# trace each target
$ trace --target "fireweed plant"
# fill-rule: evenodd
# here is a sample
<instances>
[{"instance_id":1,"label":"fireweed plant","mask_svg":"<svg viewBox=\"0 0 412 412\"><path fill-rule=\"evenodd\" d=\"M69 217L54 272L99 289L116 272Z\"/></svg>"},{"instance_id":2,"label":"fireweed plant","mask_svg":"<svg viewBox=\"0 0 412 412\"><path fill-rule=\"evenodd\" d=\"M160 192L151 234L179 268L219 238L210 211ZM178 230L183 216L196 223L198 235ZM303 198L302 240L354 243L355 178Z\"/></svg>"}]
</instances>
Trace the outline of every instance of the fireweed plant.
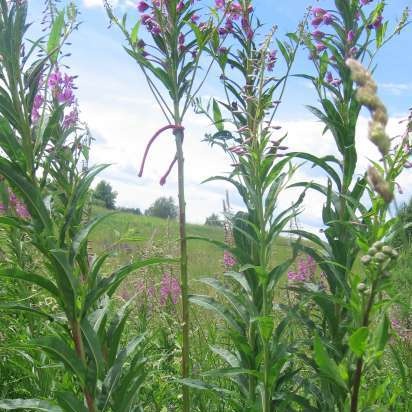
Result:
<instances>
[{"instance_id":1,"label":"fireweed plant","mask_svg":"<svg viewBox=\"0 0 412 412\"><path fill-rule=\"evenodd\" d=\"M225 282L212 278L201 281L215 291L219 299L203 295L192 295L191 301L214 312L225 321L229 346L211 348L224 361L224 367L202 373L203 380L188 381L187 384L200 388L216 390L226 396L228 405L238 411L261 411L265 412L289 410L305 401L296 395L292 380L298 369L291 359L293 348L284 336L288 320L287 316L276 303L276 292L278 283L294 258L273 264L271 252L283 229L295 215L305 195L301 196L294 205L283 211L278 210L279 194L286 186L295 169L285 155L286 148L281 144L285 137L279 136L278 128L273 122L295 55L301 32L289 34L290 39L284 42L274 40L275 29L266 36L260 36L261 25L255 16L251 0L230 3L215 2L226 18L218 33L224 42L213 39L210 48L222 73L221 78L226 100L212 100L205 109L201 101L197 100L197 110L210 118L218 132L205 138L213 146L220 146L231 158L233 168L228 176L218 176L207 180L222 180L232 183L242 198L247 211L237 213L232 220L234 246L212 241L235 259L231 262L232 270L225 274ZM273 47L274 42L283 58L286 73L280 77L273 74L279 57ZM218 385L210 378L231 379L231 386Z\"/></svg>"},{"instance_id":2,"label":"fireweed plant","mask_svg":"<svg viewBox=\"0 0 412 412\"><path fill-rule=\"evenodd\" d=\"M141 177L149 150L154 141L164 132L171 130L175 136L176 154L166 172L159 182L164 185L176 162L178 171L179 220L180 224L180 244L182 304L182 376L187 379L190 370L189 353L189 317L187 253L183 143L184 137L184 118L194 98L200 89L210 69L212 64L199 76L202 53L205 49L212 34L216 32L214 19L216 15L212 9L209 17L200 14L196 0L150 0L137 2L138 20L131 29L128 28L126 14L121 20L116 17L110 5L106 2L106 9L112 23L116 24L125 36L127 43L126 50L139 66L168 124L159 129L150 140L145 151L139 173ZM189 390L185 385L183 389L183 411L188 412L190 408ZM139 29L142 25L146 30L145 35L139 37Z\"/></svg>"},{"instance_id":3,"label":"fireweed plant","mask_svg":"<svg viewBox=\"0 0 412 412\"><path fill-rule=\"evenodd\" d=\"M309 344L313 351L312 356L305 357L318 376L318 385L313 385L313 377L304 388L313 395L312 409L322 411L349 411L367 410L378 402L381 389L379 382L370 381L367 389L362 386L362 376L378 366L389 335L389 325L386 313L391 300L390 270L397 253L385 243L390 236L394 219L388 219L388 211L397 177L403 169L408 155L404 144L398 144L394 150L385 130L388 119L387 111L376 95L376 85L361 64L372 67L376 52L407 24L407 10L391 35L387 35L388 23L383 20L384 2L360 0L349 1L335 0L333 9L313 8L310 26L305 42L316 70L316 76L302 75L311 81L319 97L320 107L308 107L334 138L339 155L320 158L308 153L292 153L296 158L305 159L323 170L327 177L327 184L306 182L295 184L321 193L325 198L322 215L326 242L316 235L298 229L292 232L312 242L313 247L301 243L299 248L314 258L318 264L326 281L326 287L307 282L293 289L300 293L302 299L307 298L318 307L312 314L303 313L301 318L309 333ZM366 176L356 175L357 157L355 134L362 104L373 114L368 137L377 147L382 160L371 165ZM363 263L368 266L359 268L356 263L364 253ZM320 316L321 322L314 321Z\"/></svg>"},{"instance_id":4,"label":"fireweed plant","mask_svg":"<svg viewBox=\"0 0 412 412\"><path fill-rule=\"evenodd\" d=\"M21 265L19 261L3 261L0 266L0 277L29 284L32 288L48 298L50 304L42 307L10 302L1 308L40 316L43 320L42 336L38 336L22 348L30 353L39 351L65 367L58 370L65 376L55 393L48 393L49 400L35 399L12 399L0 401L0 408L5 410L22 409L28 410L93 412L102 411L127 411L137 409L139 390L145 378L144 335L137 336L128 342L124 342L123 333L130 310L127 304L113 315L109 310L112 296L126 276L143 267L161 262L161 258L134 262L103 277L102 268L109 254L95 257L88 252L88 235L103 218L86 219L90 185L97 174L107 166L81 168L82 160L87 159L89 136L80 129L74 105L74 78L61 72L61 48L71 31L76 27L76 9L72 3L53 18L49 35L40 41L33 42L28 50L25 42L27 6L25 1L9 2L2 0L0 4L0 52L1 58L0 121L2 137L0 141L0 173L8 194L8 205L2 208L0 223L2 228L19 230L36 251L38 263L34 268Z\"/></svg>"}]
</instances>

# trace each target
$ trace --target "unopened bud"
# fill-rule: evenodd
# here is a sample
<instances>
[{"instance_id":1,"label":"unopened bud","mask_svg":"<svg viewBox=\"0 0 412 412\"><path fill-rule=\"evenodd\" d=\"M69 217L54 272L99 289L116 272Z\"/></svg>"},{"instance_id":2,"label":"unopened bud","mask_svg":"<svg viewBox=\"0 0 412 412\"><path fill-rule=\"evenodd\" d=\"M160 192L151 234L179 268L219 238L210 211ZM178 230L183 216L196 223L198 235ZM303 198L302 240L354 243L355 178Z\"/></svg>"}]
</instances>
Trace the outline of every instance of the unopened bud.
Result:
<instances>
[{"instance_id":1,"label":"unopened bud","mask_svg":"<svg viewBox=\"0 0 412 412\"><path fill-rule=\"evenodd\" d=\"M377 262L382 263L386 261L387 260L387 256L382 252L378 252L374 257Z\"/></svg>"},{"instance_id":2,"label":"unopened bud","mask_svg":"<svg viewBox=\"0 0 412 412\"><path fill-rule=\"evenodd\" d=\"M387 255L392 256L392 251L393 251L392 247L385 245L387 246L383 246L382 251L384 253Z\"/></svg>"},{"instance_id":3,"label":"unopened bud","mask_svg":"<svg viewBox=\"0 0 412 412\"><path fill-rule=\"evenodd\" d=\"M366 291L367 287L364 283L359 283L357 287L357 289L360 293L364 293Z\"/></svg>"},{"instance_id":4,"label":"unopened bud","mask_svg":"<svg viewBox=\"0 0 412 412\"><path fill-rule=\"evenodd\" d=\"M361 258L361 260L362 264L366 265L370 264L371 260L372 262L372 257L370 255L366 255Z\"/></svg>"}]
</instances>

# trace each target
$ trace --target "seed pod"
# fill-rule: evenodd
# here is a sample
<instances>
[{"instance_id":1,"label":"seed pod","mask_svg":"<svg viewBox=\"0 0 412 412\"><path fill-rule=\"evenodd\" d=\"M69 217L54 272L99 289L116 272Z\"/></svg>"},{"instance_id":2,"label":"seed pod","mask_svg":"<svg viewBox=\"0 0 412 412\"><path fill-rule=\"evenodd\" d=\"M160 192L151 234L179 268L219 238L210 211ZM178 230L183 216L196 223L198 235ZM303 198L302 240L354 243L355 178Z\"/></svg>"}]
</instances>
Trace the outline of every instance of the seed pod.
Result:
<instances>
[{"instance_id":1,"label":"seed pod","mask_svg":"<svg viewBox=\"0 0 412 412\"><path fill-rule=\"evenodd\" d=\"M372 256L372 257L377 254L379 250L376 247L372 246L368 251L368 255Z\"/></svg>"},{"instance_id":2,"label":"seed pod","mask_svg":"<svg viewBox=\"0 0 412 412\"><path fill-rule=\"evenodd\" d=\"M389 256L393 256L392 255L393 248L387 245L386 245L382 247L382 252Z\"/></svg>"},{"instance_id":3,"label":"seed pod","mask_svg":"<svg viewBox=\"0 0 412 412\"><path fill-rule=\"evenodd\" d=\"M387 260L387 256L383 253L382 252L378 252L374 257L377 262L382 263L386 261Z\"/></svg>"},{"instance_id":4,"label":"seed pod","mask_svg":"<svg viewBox=\"0 0 412 412\"><path fill-rule=\"evenodd\" d=\"M367 265L371 264L372 258L370 255L366 255L361 258L361 260L362 264Z\"/></svg>"},{"instance_id":5,"label":"seed pod","mask_svg":"<svg viewBox=\"0 0 412 412\"><path fill-rule=\"evenodd\" d=\"M380 250L384 247L384 243L381 241L377 241L373 243L372 247L376 248L376 249Z\"/></svg>"}]
</instances>

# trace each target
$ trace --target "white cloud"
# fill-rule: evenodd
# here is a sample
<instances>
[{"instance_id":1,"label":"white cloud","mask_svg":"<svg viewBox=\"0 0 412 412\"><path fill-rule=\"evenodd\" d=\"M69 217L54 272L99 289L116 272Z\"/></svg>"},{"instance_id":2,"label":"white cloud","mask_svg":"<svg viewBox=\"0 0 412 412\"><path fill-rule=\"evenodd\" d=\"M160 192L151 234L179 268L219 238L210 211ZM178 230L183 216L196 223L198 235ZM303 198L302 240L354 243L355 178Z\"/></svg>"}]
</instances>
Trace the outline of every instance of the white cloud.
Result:
<instances>
[{"instance_id":1,"label":"white cloud","mask_svg":"<svg viewBox=\"0 0 412 412\"><path fill-rule=\"evenodd\" d=\"M109 4L110 4L114 7L122 6L123 7L132 7L136 4L131 0L109 0ZM83 0L83 5L87 8L99 7L103 7L104 3L104 0Z\"/></svg>"},{"instance_id":2,"label":"white cloud","mask_svg":"<svg viewBox=\"0 0 412 412\"><path fill-rule=\"evenodd\" d=\"M383 84L379 84L379 87L388 92L396 96L399 96L403 94L408 93L408 94L412 92L412 83L381 83Z\"/></svg>"}]
</instances>

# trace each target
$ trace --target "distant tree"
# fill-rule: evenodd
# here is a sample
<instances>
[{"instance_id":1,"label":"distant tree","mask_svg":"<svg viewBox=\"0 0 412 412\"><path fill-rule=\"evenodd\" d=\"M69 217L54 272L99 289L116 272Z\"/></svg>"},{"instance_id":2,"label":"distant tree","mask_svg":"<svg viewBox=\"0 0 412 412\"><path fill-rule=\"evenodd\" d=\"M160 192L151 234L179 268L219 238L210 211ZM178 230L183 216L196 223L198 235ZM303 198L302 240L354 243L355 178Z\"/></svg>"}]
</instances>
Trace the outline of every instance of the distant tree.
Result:
<instances>
[{"instance_id":1,"label":"distant tree","mask_svg":"<svg viewBox=\"0 0 412 412\"><path fill-rule=\"evenodd\" d=\"M110 184L104 180L103 180L99 182L94 191L93 198L101 202L103 202L104 206L109 209L115 209L116 200L117 196L117 192L115 192Z\"/></svg>"},{"instance_id":2,"label":"distant tree","mask_svg":"<svg viewBox=\"0 0 412 412\"><path fill-rule=\"evenodd\" d=\"M168 197L159 197L150 207L150 208L145 211L145 215L149 216L153 216L166 219L168 218L173 219L177 218L178 213L178 209L173 198L172 197L166 198Z\"/></svg>"},{"instance_id":3,"label":"distant tree","mask_svg":"<svg viewBox=\"0 0 412 412\"><path fill-rule=\"evenodd\" d=\"M409 248L412 244L412 197L408 203L401 206L399 211L398 216L399 221L396 228L396 232L393 241L394 246L400 248Z\"/></svg>"},{"instance_id":4,"label":"distant tree","mask_svg":"<svg viewBox=\"0 0 412 412\"><path fill-rule=\"evenodd\" d=\"M216 213L212 213L209 217L206 218L205 225L222 227L223 226L223 222Z\"/></svg>"},{"instance_id":5,"label":"distant tree","mask_svg":"<svg viewBox=\"0 0 412 412\"><path fill-rule=\"evenodd\" d=\"M122 212L134 214L141 217L142 213L140 208L133 208L123 207L119 207L118 210Z\"/></svg>"}]
</instances>

